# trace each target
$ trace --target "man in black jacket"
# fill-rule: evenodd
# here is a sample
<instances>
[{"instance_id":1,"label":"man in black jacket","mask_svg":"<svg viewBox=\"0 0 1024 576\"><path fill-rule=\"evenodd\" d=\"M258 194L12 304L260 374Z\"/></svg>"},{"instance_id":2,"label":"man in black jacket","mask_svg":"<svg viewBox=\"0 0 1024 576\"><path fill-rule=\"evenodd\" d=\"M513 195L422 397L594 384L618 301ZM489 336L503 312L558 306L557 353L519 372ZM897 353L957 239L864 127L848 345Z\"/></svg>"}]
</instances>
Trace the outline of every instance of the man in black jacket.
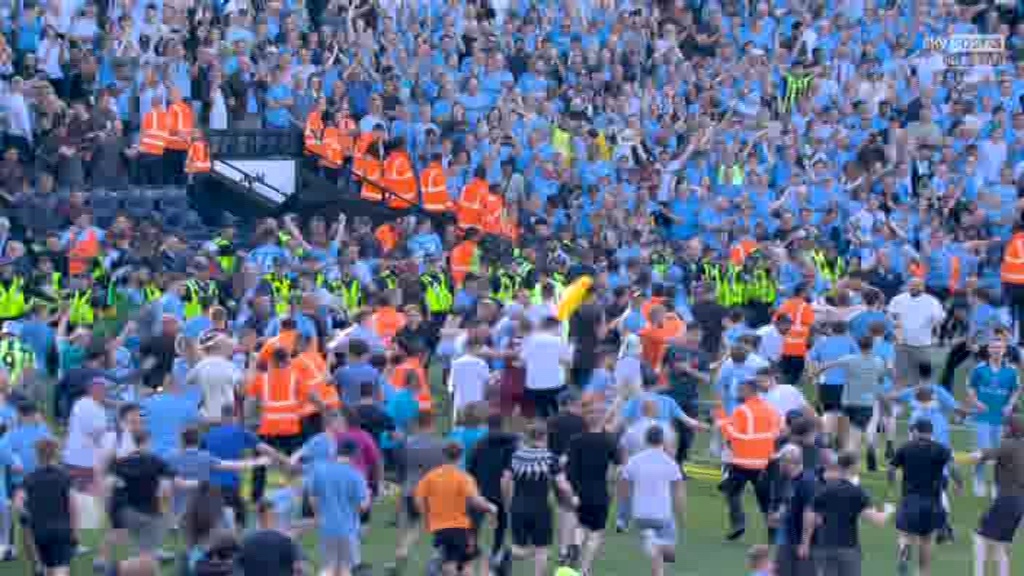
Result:
<instances>
[{"instance_id":1,"label":"man in black jacket","mask_svg":"<svg viewBox=\"0 0 1024 576\"><path fill-rule=\"evenodd\" d=\"M503 430L503 420L499 413L488 417L488 433L478 441L467 460L467 471L475 478L481 495L486 498L497 507L496 521L491 550L492 563L501 564L504 537L508 522L501 495L501 480L503 472L510 466L512 456L519 443L518 437Z\"/></svg>"}]
</instances>

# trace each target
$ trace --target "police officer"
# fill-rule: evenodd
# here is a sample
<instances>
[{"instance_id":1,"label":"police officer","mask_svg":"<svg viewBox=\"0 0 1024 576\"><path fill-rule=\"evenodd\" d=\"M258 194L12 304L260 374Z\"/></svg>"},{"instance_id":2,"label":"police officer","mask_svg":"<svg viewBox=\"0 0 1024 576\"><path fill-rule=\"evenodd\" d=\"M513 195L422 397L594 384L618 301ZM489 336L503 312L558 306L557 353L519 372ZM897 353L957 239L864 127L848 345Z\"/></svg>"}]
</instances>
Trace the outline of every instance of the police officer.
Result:
<instances>
[{"instance_id":1,"label":"police officer","mask_svg":"<svg viewBox=\"0 0 1024 576\"><path fill-rule=\"evenodd\" d=\"M30 298L24 276L15 271L14 260L10 258L3 258L0 262L0 321L16 320L27 314Z\"/></svg>"},{"instance_id":2,"label":"police officer","mask_svg":"<svg viewBox=\"0 0 1024 576\"><path fill-rule=\"evenodd\" d=\"M210 241L207 247L208 252L213 255L222 273L226 275L230 275L234 273L236 269L235 229L233 225L229 223L221 229L219 234Z\"/></svg>"},{"instance_id":3,"label":"police officer","mask_svg":"<svg viewBox=\"0 0 1024 576\"><path fill-rule=\"evenodd\" d=\"M454 303L454 295L451 284L443 269L443 260L435 257L428 262L428 269L419 277L423 296L423 302L425 309L429 312L431 320L435 321L442 320L451 310Z\"/></svg>"},{"instance_id":4,"label":"police officer","mask_svg":"<svg viewBox=\"0 0 1024 576\"><path fill-rule=\"evenodd\" d=\"M185 315L186 319L191 319L201 315L211 306L220 302L220 290L216 281L211 277L210 262L204 257L197 257L193 262L190 272L190 279L186 281Z\"/></svg>"},{"instance_id":5,"label":"police officer","mask_svg":"<svg viewBox=\"0 0 1024 576\"><path fill-rule=\"evenodd\" d=\"M23 382L31 379L35 366L35 355L32 349L25 345L20 339L21 331L21 325L14 321L5 321L0 327L0 363L6 370L9 376L9 382L12 388L18 388Z\"/></svg>"}]
</instances>

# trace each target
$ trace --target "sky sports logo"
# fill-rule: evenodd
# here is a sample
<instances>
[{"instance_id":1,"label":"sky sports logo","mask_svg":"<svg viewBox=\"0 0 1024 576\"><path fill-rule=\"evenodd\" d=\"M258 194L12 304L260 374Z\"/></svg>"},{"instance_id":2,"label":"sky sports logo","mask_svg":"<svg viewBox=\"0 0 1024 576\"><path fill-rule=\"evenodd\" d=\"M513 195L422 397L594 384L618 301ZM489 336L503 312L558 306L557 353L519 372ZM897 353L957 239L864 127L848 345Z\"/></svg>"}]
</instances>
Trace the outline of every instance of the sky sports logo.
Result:
<instances>
[{"instance_id":1,"label":"sky sports logo","mask_svg":"<svg viewBox=\"0 0 1024 576\"><path fill-rule=\"evenodd\" d=\"M991 34L953 34L925 38L925 48L942 55L946 67L964 69L979 66L1002 66L1006 61L1006 39L1003 35Z\"/></svg>"}]
</instances>

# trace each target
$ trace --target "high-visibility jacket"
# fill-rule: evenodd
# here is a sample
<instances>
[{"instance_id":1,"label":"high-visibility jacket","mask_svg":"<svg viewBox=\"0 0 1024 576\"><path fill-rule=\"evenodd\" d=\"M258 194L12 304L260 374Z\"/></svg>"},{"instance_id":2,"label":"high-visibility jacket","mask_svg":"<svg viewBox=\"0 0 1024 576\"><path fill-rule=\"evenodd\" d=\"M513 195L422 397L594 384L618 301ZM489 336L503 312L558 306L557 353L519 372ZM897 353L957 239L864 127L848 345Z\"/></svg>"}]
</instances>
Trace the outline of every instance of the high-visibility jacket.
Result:
<instances>
[{"instance_id":1,"label":"high-visibility jacket","mask_svg":"<svg viewBox=\"0 0 1024 576\"><path fill-rule=\"evenodd\" d=\"M372 132L368 132L359 135L356 141L353 156L352 172L358 179L365 175L367 163L371 161L376 161L376 157L370 154L371 146L376 145L376 140Z\"/></svg>"},{"instance_id":2,"label":"high-visibility jacket","mask_svg":"<svg viewBox=\"0 0 1024 576\"><path fill-rule=\"evenodd\" d=\"M418 203L417 192L417 183L408 154L403 150L396 149L389 153L383 165L383 182L391 194L388 199L388 206L395 209L405 209L414 206Z\"/></svg>"},{"instance_id":3,"label":"high-visibility jacket","mask_svg":"<svg viewBox=\"0 0 1024 576\"><path fill-rule=\"evenodd\" d=\"M92 289L81 292L75 292L71 297L68 319L70 323L76 326L91 326L95 318L95 313L92 302L93 298Z\"/></svg>"},{"instance_id":4,"label":"high-visibility jacket","mask_svg":"<svg viewBox=\"0 0 1024 576\"><path fill-rule=\"evenodd\" d=\"M338 409L338 405L332 405L327 401L337 399L336 389L333 399L324 398L331 395L326 389L334 387L323 385L327 380L327 368L326 363L320 355L312 350L307 350L293 359L293 366L298 369L298 377L301 407L300 413L303 417L308 416L318 411L318 407L308 399L315 394L328 409Z\"/></svg>"},{"instance_id":5,"label":"high-visibility jacket","mask_svg":"<svg viewBox=\"0 0 1024 576\"><path fill-rule=\"evenodd\" d=\"M371 326L373 331L385 344L389 344L397 334L405 325L407 321L404 314L391 307L381 307L371 316Z\"/></svg>"},{"instance_id":6,"label":"high-visibility jacket","mask_svg":"<svg viewBox=\"0 0 1024 576\"><path fill-rule=\"evenodd\" d=\"M195 126L193 109L189 104L183 101L179 101L170 105L167 110L169 129L169 134L165 145L169 149L180 151L185 151L189 149L189 141Z\"/></svg>"},{"instance_id":7,"label":"high-visibility jacket","mask_svg":"<svg viewBox=\"0 0 1024 576\"><path fill-rule=\"evenodd\" d=\"M388 223L380 226L374 231L374 236L380 244L382 249L385 254L389 253L397 247L399 239L399 235L398 231L394 225Z\"/></svg>"},{"instance_id":8,"label":"high-visibility jacket","mask_svg":"<svg viewBox=\"0 0 1024 576\"><path fill-rule=\"evenodd\" d=\"M1004 249L1003 257L1000 269L1000 278L1003 283L1015 285L1024 285L1024 232L1019 232L1014 234Z\"/></svg>"},{"instance_id":9,"label":"high-visibility jacket","mask_svg":"<svg viewBox=\"0 0 1024 576\"><path fill-rule=\"evenodd\" d=\"M756 241L749 239L739 241L730 249L730 261L737 266L742 266L747 257L758 249L758 244Z\"/></svg>"},{"instance_id":10,"label":"high-visibility jacket","mask_svg":"<svg viewBox=\"0 0 1024 576\"><path fill-rule=\"evenodd\" d=\"M471 272L476 273L479 269L479 250L477 242L468 240L462 242L453 248L450 255L450 265L451 273L455 286L461 287L467 274Z\"/></svg>"},{"instance_id":11,"label":"high-visibility jacket","mask_svg":"<svg viewBox=\"0 0 1024 576\"><path fill-rule=\"evenodd\" d=\"M364 199L378 202L384 200L384 192L382 188L373 182L381 183L383 176L383 163L375 159L365 159L362 168L365 179L362 184L360 196Z\"/></svg>"},{"instance_id":12,"label":"high-visibility jacket","mask_svg":"<svg viewBox=\"0 0 1024 576\"><path fill-rule=\"evenodd\" d=\"M209 148L206 142L202 140L195 140L189 145L185 168L185 172L189 174L208 173L212 170L212 165L210 157Z\"/></svg>"},{"instance_id":13,"label":"high-visibility jacket","mask_svg":"<svg viewBox=\"0 0 1024 576\"><path fill-rule=\"evenodd\" d=\"M814 314L813 307L802 298L794 297L783 302L776 313L775 318L784 315L788 316L792 321L791 328L785 336L782 349L782 356L805 357L808 349L808 341L810 334L810 329L814 322Z\"/></svg>"},{"instance_id":14,"label":"high-visibility jacket","mask_svg":"<svg viewBox=\"0 0 1024 576\"><path fill-rule=\"evenodd\" d=\"M260 404L260 425L257 433L263 436L280 437L295 436L301 432L300 413L301 401L298 376L302 370L293 365L283 368L272 368L266 372L258 374L247 385L246 396L258 399Z\"/></svg>"},{"instance_id":15,"label":"high-visibility jacket","mask_svg":"<svg viewBox=\"0 0 1024 576\"><path fill-rule=\"evenodd\" d=\"M730 443L732 452L731 465L748 470L765 470L775 450L775 443L780 433L781 424L779 415L773 407L758 396L753 396L736 408L728 417L720 407L716 413L716 419L721 429L723 437Z\"/></svg>"},{"instance_id":16,"label":"high-visibility jacket","mask_svg":"<svg viewBox=\"0 0 1024 576\"><path fill-rule=\"evenodd\" d=\"M73 276L87 273L91 268L93 261L100 256L101 248L98 235L95 230L89 229L84 232L80 232L77 238L72 238L70 248L68 254L68 262L69 274Z\"/></svg>"},{"instance_id":17,"label":"high-visibility jacket","mask_svg":"<svg viewBox=\"0 0 1024 576\"><path fill-rule=\"evenodd\" d=\"M334 169L340 168L344 160L340 139L340 132L336 126L328 126L322 130L322 136L321 141L316 147L319 157L319 165Z\"/></svg>"},{"instance_id":18,"label":"high-visibility jacket","mask_svg":"<svg viewBox=\"0 0 1024 576\"><path fill-rule=\"evenodd\" d=\"M304 130L304 149L307 154L322 156L324 155L322 141L323 135L325 128L320 111L314 110L307 115Z\"/></svg>"},{"instance_id":19,"label":"high-visibility jacket","mask_svg":"<svg viewBox=\"0 0 1024 576\"><path fill-rule=\"evenodd\" d=\"M960 257L956 255L950 255L950 263L948 289L952 295L963 286L965 278L961 278L964 273Z\"/></svg>"},{"instance_id":20,"label":"high-visibility jacket","mask_svg":"<svg viewBox=\"0 0 1024 576\"><path fill-rule=\"evenodd\" d=\"M358 126L350 116L346 116L338 121L337 128L339 133L338 142L339 142L343 158L347 158L353 155L355 149Z\"/></svg>"},{"instance_id":21,"label":"high-visibility jacket","mask_svg":"<svg viewBox=\"0 0 1024 576\"><path fill-rule=\"evenodd\" d=\"M504 223L505 207L503 198L499 195L487 191L482 199L481 206L481 225L484 231L489 234L499 235L503 235L505 231Z\"/></svg>"},{"instance_id":22,"label":"high-visibility jacket","mask_svg":"<svg viewBox=\"0 0 1024 576\"><path fill-rule=\"evenodd\" d=\"M447 190L445 171L439 162L432 162L420 175L420 193L424 210L433 213L441 213L451 211L452 203Z\"/></svg>"},{"instance_id":23,"label":"high-visibility jacket","mask_svg":"<svg viewBox=\"0 0 1024 576\"><path fill-rule=\"evenodd\" d=\"M479 228L481 224L484 199L489 192L489 187L487 182L482 179L473 179L462 190L456 209L456 213L458 224L461 228L475 227Z\"/></svg>"},{"instance_id":24,"label":"high-visibility jacket","mask_svg":"<svg viewBox=\"0 0 1024 576\"><path fill-rule=\"evenodd\" d=\"M396 366L392 375L391 384L395 389L402 390L406 389L408 382L409 373L412 372L416 374L418 383L418 390L415 391L420 412L429 412L432 408L432 395L430 389L430 385L424 368L418 357L409 357L397 366Z\"/></svg>"},{"instance_id":25,"label":"high-visibility jacket","mask_svg":"<svg viewBox=\"0 0 1024 576\"><path fill-rule=\"evenodd\" d=\"M24 288L24 280L20 277L16 276L10 281L6 287L0 283L0 319L5 320L10 320L19 318L26 313L28 305Z\"/></svg>"},{"instance_id":26,"label":"high-visibility jacket","mask_svg":"<svg viewBox=\"0 0 1024 576\"><path fill-rule=\"evenodd\" d=\"M170 118L167 112L161 107L154 107L143 116L140 133L139 151L145 154L158 156L163 154L170 136Z\"/></svg>"}]
</instances>

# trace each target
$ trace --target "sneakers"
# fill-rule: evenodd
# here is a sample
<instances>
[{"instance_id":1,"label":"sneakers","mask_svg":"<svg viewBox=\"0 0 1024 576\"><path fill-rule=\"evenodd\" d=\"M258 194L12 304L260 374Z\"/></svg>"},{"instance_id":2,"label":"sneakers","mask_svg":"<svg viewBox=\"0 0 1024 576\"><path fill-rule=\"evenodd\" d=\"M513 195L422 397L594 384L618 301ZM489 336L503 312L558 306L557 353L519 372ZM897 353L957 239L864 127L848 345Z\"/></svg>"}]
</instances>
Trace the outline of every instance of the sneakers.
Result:
<instances>
[{"instance_id":1,"label":"sneakers","mask_svg":"<svg viewBox=\"0 0 1024 576\"><path fill-rule=\"evenodd\" d=\"M1 554L0 552L0 562L13 562L17 560L17 556L14 547L3 547L5 548Z\"/></svg>"},{"instance_id":2,"label":"sneakers","mask_svg":"<svg viewBox=\"0 0 1024 576\"><path fill-rule=\"evenodd\" d=\"M984 498L988 496L989 492L988 486L986 482L982 482L976 481L974 484L974 496L978 498Z\"/></svg>"},{"instance_id":3,"label":"sneakers","mask_svg":"<svg viewBox=\"0 0 1024 576\"><path fill-rule=\"evenodd\" d=\"M936 543L940 545L947 544L951 544L955 542L955 533L953 527L949 525L945 525L937 532L936 539Z\"/></svg>"},{"instance_id":4,"label":"sneakers","mask_svg":"<svg viewBox=\"0 0 1024 576\"><path fill-rule=\"evenodd\" d=\"M900 576L905 576L909 575L910 546L903 545L898 548L897 567L897 574Z\"/></svg>"},{"instance_id":5,"label":"sneakers","mask_svg":"<svg viewBox=\"0 0 1024 576\"><path fill-rule=\"evenodd\" d=\"M622 534L628 532L628 523L618 519L616 520L615 529L616 533Z\"/></svg>"},{"instance_id":6,"label":"sneakers","mask_svg":"<svg viewBox=\"0 0 1024 576\"><path fill-rule=\"evenodd\" d=\"M743 537L745 533L745 527L740 527L734 529L728 533L725 538L727 541L732 542L736 541Z\"/></svg>"}]
</instances>

